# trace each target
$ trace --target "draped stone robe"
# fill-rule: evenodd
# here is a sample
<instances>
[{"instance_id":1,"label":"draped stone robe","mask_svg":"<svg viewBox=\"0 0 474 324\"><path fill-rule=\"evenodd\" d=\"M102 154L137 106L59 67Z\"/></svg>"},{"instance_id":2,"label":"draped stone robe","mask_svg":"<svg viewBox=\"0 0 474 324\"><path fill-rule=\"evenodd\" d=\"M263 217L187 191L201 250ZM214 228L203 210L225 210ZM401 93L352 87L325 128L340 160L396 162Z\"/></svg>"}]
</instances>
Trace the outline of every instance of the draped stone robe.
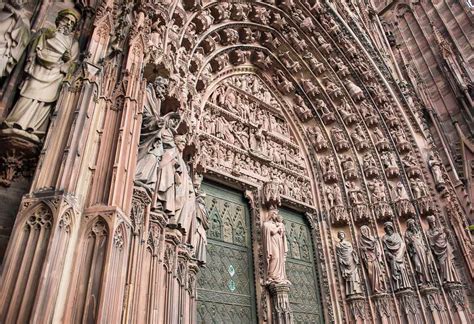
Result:
<instances>
[{"instance_id":1,"label":"draped stone robe","mask_svg":"<svg viewBox=\"0 0 474 324\"><path fill-rule=\"evenodd\" d=\"M384 235L382 240L383 242L386 257L390 268L395 290L410 288L411 284L409 280L409 276L404 262L404 257L406 249L406 244L398 233L394 232L392 234L388 234Z\"/></svg>"},{"instance_id":2,"label":"draped stone robe","mask_svg":"<svg viewBox=\"0 0 474 324\"><path fill-rule=\"evenodd\" d=\"M361 252L362 258L364 262L371 285L373 292L377 293L386 291L386 287L383 276L384 272L382 264L383 263L382 258L381 248L379 243L375 237L369 234L362 234L360 237L359 244Z\"/></svg>"},{"instance_id":3,"label":"draped stone robe","mask_svg":"<svg viewBox=\"0 0 474 324\"><path fill-rule=\"evenodd\" d=\"M431 276L429 268L429 256L428 251L424 243L421 231L414 229L408 229L405 234L405 238L409 254L414 267L414 269L422 283L427 283L431 281Z\"/></svg>"},{"instance_id":4,"label":"draped stone robe","mask_svg":"<svg viewBox=\"0 0 474 324\"><path fill-rule=\"evenodd\" d=\"M346 296L350 296L356 294L362 293L361 284L361 279L358 270L358 257L353 248L352 244L346 240L342 240L336 244L336 251L340 268L341 274L345 282L345 290Z\"/></svg>"},{"instance_id":5,"label":"draped stone robe","mask_svg":"<svg viewBox=\"0 0 474 324\"><path fill-rule=\"evenodd\" d=\"M267 262L267 282L271 282L282 283L287 282L285 262L287 250L288 250L286 237L285 234L285 229L283 223L271 219L263 223L263 235L265 254Z\"/></svg>"},{"instance_id":6,"label":"draped stone robe","mask_svg":"<svg viewBox=\"0 0 474 324\"><path fill-rule=\"evenodd\" d=\"M0 12L0 78L9 75L20 59L30 40L30 24L29 20L25 15L23 10L18 10L7 4L3 8Z\"/></svg>"},{"instance_id":7,"label":"draped stone robe","mask_svg":"<svg viewBox=\"0 0 474 324\"><path fill-rule=\"evenodd\" d=\"M74 34L66 35L59 32L55 29L42 29L34 39L25 72L28 74L21 87L20 97L13 109L5 121L8 127L14 126L39 136L45 135L49 120L52 108L58 98L61 85L63 80L69 69L70 63L75 62L78 56L78 43L74 39ZM70 53L71 59L67 62L62 61L66 52Z\"/></svg>"},{"instance_id":8,"label":"draped stone robe","mask_svg":"<svg viewBox=\"0 0 474 324\"><path fill-rule=\"evenodd\" d=\"M438 227L436 228L430 227L426 233L433 253L435 255L443 282L460 282L456 269L454 262L454 257L452 248L448 241L447 235L442 227Z\"/></svg>"},{"instance_id":9,"label":"draped stone robe","mask_svg":"<svg viewBox=\"0 0 474 324\"><path fill-rule=\"evenodd\" d=\"M146 91L146 98L144 108L142 115L142 122L138 155L138 159L135 178L135 183L152 192L156 189L155 188L158 176L157 169L163 153L163 145L161 137L161 131L163 126L163 122L159 117L159 102L157 98L152 84L148 84Z\"/></svg>"}]
</instances>

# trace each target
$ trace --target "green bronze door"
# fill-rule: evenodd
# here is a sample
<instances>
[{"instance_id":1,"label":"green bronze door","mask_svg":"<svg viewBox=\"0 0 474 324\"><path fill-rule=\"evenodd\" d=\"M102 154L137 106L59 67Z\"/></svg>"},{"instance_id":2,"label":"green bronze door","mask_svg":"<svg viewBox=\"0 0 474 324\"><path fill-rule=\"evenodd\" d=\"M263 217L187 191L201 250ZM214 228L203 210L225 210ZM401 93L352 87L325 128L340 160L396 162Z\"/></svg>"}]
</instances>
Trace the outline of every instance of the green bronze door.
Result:
<instances>
[{"instance_id":1,"label":"green bronze door","mask_svg":"<svg viewBox=\"0 0 474 324\"><path fill-rule=\"evenodd\" d=\"M207 232L208 239L206 268L200 270L198 280L198 297L197 307L198 323L205 324L248 324L257 323L256 317L252 250L251 245L251 231L249 213L245 200L241 194L209 184L203 184L203 188L206 193L206 203L209 213L209 221L210 227Z\"/></svg>"},{"instance_id":2,"label":"green bronze door","mask_svg":"<svg viewBox=\"0 0 474 324\"><path fill-rule=\"evenodd\" d=\"M282 208L280 212L284 220L287 237L288 247L288 251L286 265L287 276L292 284L289 295L290 306L293 313L294 324L323 323L323 318L317 279L317 273L314 260L314 253L311 235L309 226L301 214L298 214Z\"/></svg>"}]
</instances>

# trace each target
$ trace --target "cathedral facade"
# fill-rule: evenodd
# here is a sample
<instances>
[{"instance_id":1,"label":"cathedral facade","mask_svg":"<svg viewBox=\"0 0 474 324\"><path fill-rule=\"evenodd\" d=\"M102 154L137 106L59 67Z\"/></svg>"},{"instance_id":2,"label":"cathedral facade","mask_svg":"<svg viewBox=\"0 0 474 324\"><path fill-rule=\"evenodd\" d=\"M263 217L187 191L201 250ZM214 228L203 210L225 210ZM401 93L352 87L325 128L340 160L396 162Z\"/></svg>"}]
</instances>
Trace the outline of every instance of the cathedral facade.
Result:
<instances>
[{"instance_id":1,"label":"cathedral facade","mask_svg":"<svg viewBox=\"0 0 474 324\"><path fill-rule=\"evenodd\" d=\"M473 8L470 1L346 0L331 1L315 0L216 1L200 0L119 0L39 1L7 0L0 8L0 323L153 323L164 324L277 323L471 323L474 266L471 234L474 166L473 118Z\"/></svg>"}]
</instances>

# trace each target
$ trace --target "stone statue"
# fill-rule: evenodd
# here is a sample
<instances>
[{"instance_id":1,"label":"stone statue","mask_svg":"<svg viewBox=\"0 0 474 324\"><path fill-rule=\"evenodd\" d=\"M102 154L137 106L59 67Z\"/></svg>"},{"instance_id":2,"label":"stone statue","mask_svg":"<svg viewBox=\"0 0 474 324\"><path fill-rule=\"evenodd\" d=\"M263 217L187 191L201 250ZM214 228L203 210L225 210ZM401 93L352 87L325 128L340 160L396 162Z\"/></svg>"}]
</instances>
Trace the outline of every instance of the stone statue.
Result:
<instances>
[{"instance_id":1,"label":"stone statue","mask_svg":"<svg viewBox=\"0 0 474 324\"><path fill-rule=\"evenodd\" d=\"M164 120L160 117L159 104L159 100L164 99L166 85L168 80L160 77L158 77L153 84L149 83L146 89L146 95L144 107L142 115L142 122L138 155L135 179L135 184L144 188L150 192L154 191L157 179L157 169L163 153L163 146L160 132L164 125Z\"/></svg>"},{"instance_id":2,"label":"stone statue","mask_svg":"<svg viewBox=\"0 0 474 324\"><path fill-rule=\"evenodd\" d=\"M415 271L417 279L420 284L426 284L431 282L431 276L429 267L430 261L428 251L423 240L422 233L416 224L414 219L411 218L407 220L407 229L405 233L405 240L407 245L407 249Z\"/></svg>"},{"instance_id":3,"label":"stone statue","mask_svg":"<svg viewBox=\"0 0 474 324\"><path fill-rule=\"evenodd\" d=\"M193 219L192 232L193 233L191 243L194 248L195 256L196 259L200 265L204 265L207 260L207 236L206 232L209 228L209 217L207 209L205 205L205 198L206 194L202 192L195 186L196 193L196 197L195 216Z\"/></svg>"},{"instance_id":4,"label":"stone statue","mask_svg":"<svg viewBox=\"0 0 474 324\"><path fill-rule=\"evenodd\" d=\"M431 249L436 259L441 277L443 282L460 282L456 269L454 262L454 257L453 250L448 240L448 232L445 228L441 226L436 224L436 217L432 215L427 217L429 228L426 233Z\"/></svg>"},{"instance_id":5,"label":"stone statue","mask_svg":"<svg viewBox=\"0 0 474 324\"><path fill-rule=\"evenodd\" d=\"M404 257L406 249L406 245L400 235L394 231L394 227L392 222L386 222L384 225L385 234L382 239L384 249L386 258L390 269L395 291L408 288L411 288L408 273L406 269L404 261Z\"/></svg>"},{"instance_id":6,"label":"stone statue","mask_svg":"<svg viewBox=\"0 0 474 324\"><path fill-rule=\"evenodd\" d=\"M360 229L359 245L361 253L361 256L369 278L372 290L375 294L376 293L386 292L386 284L384 280L384 275L383 260L380 245L376 237L372 235L369 226L363 225Z\"/></svg>"},{"instance_id":7,"label":"stone statue","mask_svg":"<svg viewBox=\"0 0 474 324\"><path fill-rule=\"evenodd\" d=\"M4 122L7 127L20 129L40 137L44 136L48 126L50 113L54 104L58 98L61 85L71 65L78 58L78 43L74 38L73 32L80 19L80 14L73 9L66 9L59 12L56 21L56 28L48 28L40 30L34 37L31 46L32 50L29 54L25 71L27 75L25 80L21 87L20 96L13 109Z\"/></svg>"},{"instance_id":8,"label":"stone statue","mask_svg":"<svg viewBox=\"0 0 474 324\"><path fill-rule=\"evenodd\" d=\"M339 241L336 245L336 250L338 261L340 268L341 274L345 282L345 290L346 296L350 296L362 293L361 283L361 279L358 270L359 260L358 256L354 250L352 245L349 241L345 240L345 232L339 231L337 235Z\"/></svg>"},{"instance_id":9,"label":"stone statue","mask_svg":"<svg viewBox=\"0 0 474 324\"><path fill-rule=\"evenodd\" d=\"M176 113L170 113L163 117L163 125L160 136L162 141L163 151L162 157L158 167L157 188L157 197L159 202L161 202L163 211L170 216L174 216L177 209L175 195L176 187L179 176L179 165L179 153L174 138L177 132L177 128L180 121L180 116Z\"/></svg>"},{"instance_id":10,"label":"stone statue","mask_svg":"<svg viewBox=\"0 0 474 324\"><path fill-rule=\"evenodd\" d=\"M429 156L428 164L431 170L436 186L440 189L444 186L445 182L441 168L441 163L434 153L431 153Z\"/></svg>"},{"instance_id":11,"label":"stone statue","mask_svg":"<svg viewBox=\"0 0 474 324\"><path fill-rule=\"evenodd\" d=\"M19 0L11 0L4 4L0 14L0 79L10 74L20 59L28 44L30 39L30 22L28 16L27 18Z\"/></svg>"},{"instance_id":12,"label":"stone statue","mask_svg":"<svg viewBox=\"0 0 474 324\"><path fill-rule=\"evenodd\" d=\"M263 233L264 247L267 264L267 283L287 283L286 270L285 266L286 256L288 248L285 233L285 228L281 218L278 213L278 209L274 207L269 210L269 219L263 223Z\"/></svg>"}]
</instances>

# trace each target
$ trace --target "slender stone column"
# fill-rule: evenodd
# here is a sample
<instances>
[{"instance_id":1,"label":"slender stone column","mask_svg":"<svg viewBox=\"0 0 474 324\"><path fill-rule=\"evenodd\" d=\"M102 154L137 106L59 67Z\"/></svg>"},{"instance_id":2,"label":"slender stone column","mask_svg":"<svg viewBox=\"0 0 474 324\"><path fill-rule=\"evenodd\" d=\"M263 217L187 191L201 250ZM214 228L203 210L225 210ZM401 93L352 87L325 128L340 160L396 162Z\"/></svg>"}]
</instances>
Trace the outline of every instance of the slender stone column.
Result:
<instances>
[{"instance_id":1,"label":"slender stone column","mask_svg":"<svg viewBox=\"0 0 474 324\"><path fill-rule=\"evenodd\" d=\"M293 318L288 297L291 285L288 283L272 283L268 285L270 293L272 306L272 323L277 324L284 324L293 323Z\"/></svg>"}]
</instances>

